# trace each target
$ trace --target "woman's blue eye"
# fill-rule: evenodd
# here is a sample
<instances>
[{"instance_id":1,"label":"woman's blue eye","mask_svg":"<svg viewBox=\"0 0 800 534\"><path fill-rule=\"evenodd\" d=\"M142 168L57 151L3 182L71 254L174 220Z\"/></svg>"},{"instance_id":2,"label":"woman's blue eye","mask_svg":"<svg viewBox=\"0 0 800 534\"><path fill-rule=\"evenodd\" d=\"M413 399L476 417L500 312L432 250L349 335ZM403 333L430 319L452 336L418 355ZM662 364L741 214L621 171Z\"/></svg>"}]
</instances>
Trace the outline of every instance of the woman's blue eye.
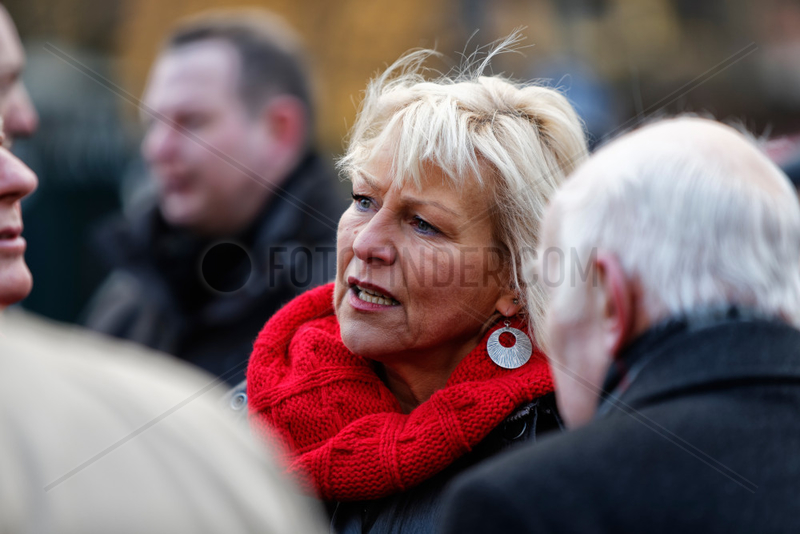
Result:
<instances>
[{"instance_id":1,"label":"woman's blue eye","mask_svg":"<svg viewBox=\"0 0 800 534\"><path fill-rule=\"evenodd\" d=\"M364 211L370 209L372 205L371 199L362 195L352 194L355 203L358 209Z\"/></svg>"},{"instance_id":2,"label":"woman's blue eye","mask_svg":"<svg viewBox=\"0 0 800 534\"><path fill-rule=\"evenodd\" d=\"M437 229L429 223L419 217L415 217L414 220L416 224L417 229L420 233L432 235L440 233Z\"/></svg>"}]
</instances>

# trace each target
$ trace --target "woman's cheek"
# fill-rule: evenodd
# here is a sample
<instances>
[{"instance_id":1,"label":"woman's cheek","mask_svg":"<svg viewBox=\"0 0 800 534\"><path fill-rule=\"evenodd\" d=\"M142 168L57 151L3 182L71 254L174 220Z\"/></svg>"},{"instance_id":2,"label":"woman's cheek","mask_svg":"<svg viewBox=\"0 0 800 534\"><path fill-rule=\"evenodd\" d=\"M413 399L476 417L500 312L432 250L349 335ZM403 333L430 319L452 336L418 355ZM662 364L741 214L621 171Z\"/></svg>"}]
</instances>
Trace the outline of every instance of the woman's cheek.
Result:
<instances>
[{"instance_id":1,"label":"woman's cheek","mask_svg":"<svg viewBox=\"0 0 800 534\"><path fill-rule=\"evenodd\" d=\"M404 265L407 278L417 289L430 290L440 289L444 287L450 287L457 282L455 274L457 270L458 259L451 249L445 248L431 248L420 245L415 245L408 255Z\"/></svg>"},{"instance_id":2,"label":"woman's cheek","mask_svg":"<svg viewBox=\"0 0 800 534\"><path fill-rule=\"evenodd\" d=\"M466 287L475 288L485 284L483 279L483 275L486 261L484 256L479 249L469 249L460 253L461 259L459 273L460 282L462 287Z\"/></svg>"},{"instance_id":3,"label":"woman's cheek","mask_svg":"<svg viewBox=\"0 0 800 534\"><path fill-rule=\"evenodd\" d=\"M337 231L337 240L338 250L351 247L358 233L357 225L348 209L340 219Z\"/></svg>"}]
</instances>

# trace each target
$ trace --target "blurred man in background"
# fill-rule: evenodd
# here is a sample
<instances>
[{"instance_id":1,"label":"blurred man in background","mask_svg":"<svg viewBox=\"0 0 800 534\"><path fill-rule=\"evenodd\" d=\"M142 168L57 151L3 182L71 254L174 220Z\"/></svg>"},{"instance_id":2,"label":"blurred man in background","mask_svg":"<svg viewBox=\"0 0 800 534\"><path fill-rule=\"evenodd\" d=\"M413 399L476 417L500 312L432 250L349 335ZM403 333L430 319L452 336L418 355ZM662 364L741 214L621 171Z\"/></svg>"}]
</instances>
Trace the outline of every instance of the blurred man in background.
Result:
<instances>
[{"instance_id":1,"label":"blurred man in background","mask_svg":"<svg viewBox=\"0 0 800 534\"><path fill-rule=\"evenodd\" d=\"M17 31L5 7L0 3L0 103L0 114L4 122L3 132L6 137L6 145L15 138L28 136L35 132L38 125L38 116L32 104L24 84L20 78L25 64L25 54Z\"/></svg>"},{"instance_id":2,"label":"blurred man in background","mask_svg":"<svg viewBox=\"0 0 800 534\"><path fill-rule=\"evenodd\" d=\"M800 518L796 511L800 472L800 422L796 413L800 400L800 205L785 175L739 133L717 123L696 118L664 121L626 136L598 152L564 184L545 214L538 278L549 294L546 338L552 363L560 412L574 430L521 450L476 470L455 484L449 499L445 532L461 534L475 532L664 532L800 532Z\"/></svg>"},{"instance_id":3,"label":"blurred man in background","mask_svg":"<svg viewBox=\"0 0 800 534\"><path fill-rule=\"evenodd\" d=\"M266 12L246 11L205 14L183 22L168 39L152 69L141 107L147 132L141 148L155 184L159 205L146 208L134 220L110 229L104 240L106 255L116 268L91 303L87 324L94 329L174 354L207 370L232 384L242 380L254 337L273 312L300 291L328 280L333 275L335 228L343 207L332 178L312 148L313 126L312 92L299 39L283 22Z\"/></svg>"}]
</instances>

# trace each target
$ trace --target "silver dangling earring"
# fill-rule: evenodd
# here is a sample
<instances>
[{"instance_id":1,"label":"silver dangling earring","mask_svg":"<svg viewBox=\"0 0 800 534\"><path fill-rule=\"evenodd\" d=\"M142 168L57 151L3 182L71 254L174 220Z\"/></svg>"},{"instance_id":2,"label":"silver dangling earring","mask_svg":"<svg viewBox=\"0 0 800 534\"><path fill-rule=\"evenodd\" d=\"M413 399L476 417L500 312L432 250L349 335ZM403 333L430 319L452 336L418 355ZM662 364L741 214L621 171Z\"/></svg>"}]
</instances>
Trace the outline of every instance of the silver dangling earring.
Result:
<instances>
[{"instance_id":1,"label":"silver dangling earring","mask_svg":"<svg viewBox=\"0 0 800 534\"><path fill-rule=\"evenodd\" d=\"M503 327L492 333L487 341L487 351L492 361L502 368L509 369L515 369L520 367L527 363L532 353L532 344L530 338L522 331L518 329L510 327L510 322L506 320ZM508 347L503 346L500 342L500 336L505 333L510 333L515 339L514 346Z\"/></svg>"}]
</instances>

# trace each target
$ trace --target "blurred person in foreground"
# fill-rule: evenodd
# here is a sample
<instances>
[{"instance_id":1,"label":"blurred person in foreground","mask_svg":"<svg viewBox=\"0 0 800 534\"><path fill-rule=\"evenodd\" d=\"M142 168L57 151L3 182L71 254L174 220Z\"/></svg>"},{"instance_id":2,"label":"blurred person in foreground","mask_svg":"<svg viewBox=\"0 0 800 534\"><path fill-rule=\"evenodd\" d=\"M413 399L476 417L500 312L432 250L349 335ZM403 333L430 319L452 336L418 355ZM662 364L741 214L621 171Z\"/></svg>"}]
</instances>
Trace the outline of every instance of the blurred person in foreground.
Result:
<instances>
[{"instance_id":1,"label":"blurred person in foreground","mask_svg":"<svg viewBox=\"0 0 800 534\"><path fill-rule=\"evenodd\" d=\"M30 134L35 128L38 119L20 79L24 64L24 51L14 24L4 6L0 3L0 311L26 297L32 289L32 277L23 257L28 244L22 236L23 228L21 201L35 190L38 184L37 176L7 149L13 136Z\"/></svg>"},{"instance_id":2,"label":"blurred person in foreground","mask_svg":"<svg viewBox=\"0 0 800 534\"><path fill-rule=\"evenodd\" d=\"M32 289L32 276L25 262L24 255L27 244L22 236L23 228L21 201L35 190L38 184L37 176L5 147L5 138L2 127L0 130L0 311L26 297ZM0 116L0 126L4 126L3 120ZM0 62L4 52L0 49ZM4 103L0 98L0 106Z\"/></svg>"},{"instance_id":3,"label":"blurred person in foreground","mask_svg":"<svg viewBox=\"0 0 800 534\"><path fill-rule=\"evenodd\" d=\"M0 262L0 488L0 533L212 532L271 533L321 532L315 509L294 494L263 450L211 400L201 397L212 378L171 359L99 336L50 324L20 310L5 310L29 295L33 280L23 257L27 246L23 236L21 201L37 187L37 176L8 150L5 136L29 133L23 126L35 124L35 112L26 111L24 95L17 80L10 90L0 92ZM11 19L0 5L0 67L15 80L21 65L21 51ZM21 111L32 123L13 116Z\"/></svg>"},{"instance_id":4,"label":"blurred person in foreground","mask_svg":"<svg viewBox=\"0 0 800 534\"><path fill-rule=\"evenodd\" d=\"M602 149L577 171L556 195L544 218L538 280L547 287L546 345L553 365L559 410L573 430L480 467L454 483L447 499L444 533L499 532L665 532L798 532L797 489L800 485L800 331L800 206L786 176L744 136L721 124L702 119L682 118L659 122L625 136Z\"/></svg>"},{"instance_id":5,"label":"blurred person in foreground","mask_svg":"<svg viewBox=\"0 0 800 534\"><path fill-rule=\"evenodd\" d=\"M58 326L9 309L0 319L0 532L11 534L53 532L66 533L221 533L324 533L320 511L297 493L249 432L219 408L216 396L201 395L209 389L212 377L165 355L78 329Z\"/></svg>"},{"instance_id":6,"label":"blurred person in foreground","mask_svg":"<svg viewBox=\"0 0 800 534\"><path fill-rule=\"evenodd\" d=\"M4 5L0 4L0 103L0 115L3 119L4 125L5 143L8 147L14 138L28 136L34 133L38 125L38 116L25 87L21 79L21 75L25 64L25 53L16 28Z\"/></svg>"},{"instance_id":7,"label":"blurred person in foreground","mask_svg":"<svg viewBox=\"0 0 800 534\"><path fill-rule=\"evenodd\" d=\"M540 218L547 201L565 175L587 154L582 124L564 96L554 90L482 74L493 57L517 39L512 37L460 76L426 79L420 66L433 52L421 51L404 56L369 84L340 167L352 183L353 202L339 220L336 282L300 295L275 315L258 335L248 369L247 390L252 424L257 429L274 430L289 453L289 472L303 480L308 490L327 503L334 530L340 533L433 532L439 515L441 490L454 474L509 447L561 427L554 405L552 380L546 358L536 346L535 334L543 316L541 290L524 284L519 275L526 249L537 245Z\"/></svg>"},{"instance_id":8,"label":"blurred person in foreground","mask_svg":"<svg viewBox=\"0 0 800 534\"><path fill-rule=\"evenodd\" d=\"M6 149L0 146L0 474L0 531L4 533L209 532L274 533L321 532L315 510L296 495L247 432L218 408L216 399L201 398L212 378L165 356L80 331L53 325L16 310L2 311L27 296L33 284L25 262L20 201L37 187L36 175Z\"/></svg>"},{"instance_id":9,"label":"blurred person in foreground","mask_svg":"<svg viewBox=\"0 0 800 534\"><path fill-rule=\"evenodd\" d=\"M167 352L199 366L233 384L242 380L255 335L274 311L301 291L332 279L335 268L335 225L344 203L338 201L335 183L313 148L313 114L310 83L298 37L281 20L259 9L228 12L211 12L183 21L168 39L152 70L143 99L142 113L147 127L141 150L155 182L159 204L146 207L139 215L109 229L102 240L105 256L116 268L91 302L86 323L90 328Z\"/></svg>"}]
</instances>

